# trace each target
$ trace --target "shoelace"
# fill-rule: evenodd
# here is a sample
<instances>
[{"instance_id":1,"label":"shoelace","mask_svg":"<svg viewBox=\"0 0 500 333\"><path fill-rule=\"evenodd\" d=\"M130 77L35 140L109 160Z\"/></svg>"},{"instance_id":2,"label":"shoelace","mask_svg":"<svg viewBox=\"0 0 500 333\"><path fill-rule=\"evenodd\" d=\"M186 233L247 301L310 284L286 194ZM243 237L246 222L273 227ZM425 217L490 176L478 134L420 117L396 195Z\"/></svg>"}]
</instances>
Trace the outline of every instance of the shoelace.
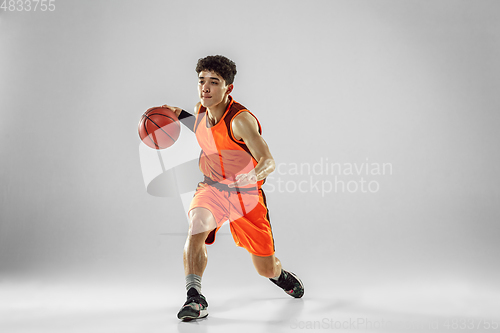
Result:
<instances>
[{"instance_id":1,"label":"shoelace","mask_svg":"<svg viewBox=\"0 0 500 333\"><path fill-rule=\"evenodd\" d=\"M282 288L286 290L290 290L293 289L295 282L292 277L291 274L286 273L285 272L286 276L282 283L281 284Z\"/></svg>"},{"instance_id":2,"label":"shoelace","mask_svg":"<svg viewBox=\"0 0 500 333\"><path fill-rule=\"evenodd\" d=\"M189 296L187 299L187 300L184 305L187 305L193 302L199 304L203 304L201 305L207 306L207 302L200 297L200 295L195 295L197 296Z\"/></svg>"}]
</instances>

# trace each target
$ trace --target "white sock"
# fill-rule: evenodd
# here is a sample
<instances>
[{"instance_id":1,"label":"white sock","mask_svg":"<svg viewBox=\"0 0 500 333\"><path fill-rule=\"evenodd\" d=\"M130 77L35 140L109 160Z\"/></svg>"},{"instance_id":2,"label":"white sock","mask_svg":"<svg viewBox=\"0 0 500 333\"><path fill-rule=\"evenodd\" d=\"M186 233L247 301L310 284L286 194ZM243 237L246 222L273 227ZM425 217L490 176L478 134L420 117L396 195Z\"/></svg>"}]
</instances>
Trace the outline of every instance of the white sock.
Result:
<instances>
[{"instance_id":1,"label":"white sock","mask_svg":"<svg viewBox=\"0 0 500 333\"><path fill-rule=\"evenodd\" d=\"M187 292L190 288L194 287L201 295L201 276L199 276L195 274L190 274L185 277L186 283L186 288Z\"/></svg>"}]
</instances>

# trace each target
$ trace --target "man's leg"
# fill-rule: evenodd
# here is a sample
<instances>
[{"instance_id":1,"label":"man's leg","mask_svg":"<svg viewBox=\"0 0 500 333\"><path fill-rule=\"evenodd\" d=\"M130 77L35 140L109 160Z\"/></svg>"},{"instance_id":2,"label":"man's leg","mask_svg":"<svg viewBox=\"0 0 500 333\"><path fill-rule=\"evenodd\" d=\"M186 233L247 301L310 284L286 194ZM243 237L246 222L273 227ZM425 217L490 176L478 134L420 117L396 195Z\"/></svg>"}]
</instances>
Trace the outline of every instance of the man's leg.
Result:
<instances>
[{"instance_id":1,"label":"man's leg","mask_svg":"<svg viewBox=\"0 0 500 333\"><path fill-rule=\"evenodd\" d=\"M183 256L184 268L186 278L187 300L181 309L178 314L178 318L184 320L189 320L206 317L208 314L208 304L205 298L201 293L201 278L206 267L207 263L207 251L205 241L210 232L216 228L216 223L212 214L208 209L202 208L195 208L190 211L189 216L190 220L189 231L184 248Z\"/></svg>"},{"instance_id":2,"label":"man's leg","mask_svg":"<svg viewBox=\"0 0 500 333\"><path fill-rule=\"evenodd\" d=\"M195 274L201 277L202 276L207 264L207 251L205 241L210 231L216 228L216 223L212 214L208 209L202 208L194 208L189 213L190 222L188 236L184 247L183 258L185 275Z\"/></svg>"},{"instance_id":3,"label":"man's leg","mask_svg":"<svg viewBox=\"0 0 500 333\"><path fill-rule=\"evenodd\" d=\"M300 279L292 272L283 270L280 260L273 255L265 257L263 257L251 254L254 265L258 273L262 276L269 278L269 280L280 287L288 294L293 297L298 298L302 297L304 293L304 287Z\"/></svg>"},{"instance_id":4,"label":"man's leg","mask_svg":"<svg viewBox=\"0 0 500 333\"><path fill-rule=\"evenodd\" d=\"M265 257L258 256L251 253L253 263L257 271L261 276L269 278L278 277L281 273L281 269L282 269L280 260L273 255Z\"/></svg>"}]
</instances>

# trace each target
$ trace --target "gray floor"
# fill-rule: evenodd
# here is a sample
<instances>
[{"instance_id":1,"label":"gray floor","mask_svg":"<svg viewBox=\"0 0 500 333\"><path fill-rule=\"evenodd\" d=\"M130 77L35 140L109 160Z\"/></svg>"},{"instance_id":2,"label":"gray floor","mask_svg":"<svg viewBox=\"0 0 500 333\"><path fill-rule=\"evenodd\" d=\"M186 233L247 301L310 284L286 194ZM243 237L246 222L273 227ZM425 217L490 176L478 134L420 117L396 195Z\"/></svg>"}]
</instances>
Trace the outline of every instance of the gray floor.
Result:
<instances>
[{"instance_id":1,"label":"gray floor","mask_svg":"<svg viewBox=\"0 0 500 333\"><path fill-rule=\"evenodd\" d=\"M426 332L459 330L459 325L468 325L469 329L460 329L462 331L498 331L498 315L495 322L487 322L495 318L493 308L498 309L498 301L488 304L487 297L470 298L468 303L461 303L449 295L441 294L439 300L427 298L423 295L414 295L410 301L401 290L386 294L387 290L362 288L363 292L345 292L334 297L328 297L318 292L319 288L310 285L304 299L292 299L269 284L253 285L240 288L233 286L215 291L206 292L209 303L209 318L187 323L177 321L176 314L183 301L182 292L170 290L166 285L90 285L68 284L52 285L31 283L21 284L7 283L1 287L0 331L12 333L29 332L233 332L286 332L316 329L325 330L352 330L389 331L391 327L396 327L396 331Z\"/></svg>"},{"instance_id":2,"label":"gray floor","mask_svg":"<svg viewBox=\"0 0 500 333\"><path fill-rule=\"evenodd\" d=\"M293 299L264 278L257 275L246 252L235 247L229 235L221 234L215 246L209 248L209 264L203 278L203 291L209 303L209 315L206 319L187 323L178 321L175 315L185 300L182 260L178 255L168 258L161 252L157 257L168 261L168 265L161 265L156 269L148 262L130 267L93 267L85 266L56 274L50 269L31 274L3 275L0 281L0 333L47 332L86 332L251 332L340 331L401 332L499 331L500 291L491 285L442 275L426 276L409 275L405 277L390 273L377 275L375 270L370 270L372 276L363 276L362 270L336 273L335 268L321 267L316 270L308 269L306 263L296 263L284 256L289 268L301 276L306 287L304 299ZM182 248L183 237L172 236L171 248Z\"/></svg>"}]
</instances>

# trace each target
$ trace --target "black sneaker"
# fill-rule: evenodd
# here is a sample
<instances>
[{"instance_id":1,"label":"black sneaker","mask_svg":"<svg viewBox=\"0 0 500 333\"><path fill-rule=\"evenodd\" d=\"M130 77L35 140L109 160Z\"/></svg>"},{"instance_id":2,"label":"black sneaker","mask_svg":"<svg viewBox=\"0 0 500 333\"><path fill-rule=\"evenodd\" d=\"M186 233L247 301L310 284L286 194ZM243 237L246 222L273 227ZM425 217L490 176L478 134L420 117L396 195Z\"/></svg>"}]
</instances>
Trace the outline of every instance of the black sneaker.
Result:
<instances>
[{"instance_id":1,"label":"black sneaker","mask_svg":"<svg viewBox=\"0 0 500 333\"><path fill-rule=\"evenodd\" d=\"M283 270L283 274L280 277L278 281L272 279L268 279L272 282L284 290L286 293L295 298L301 298L304 293L304 287L301 280L292 272L290 272Z\"/></svg>"},{"instance_id":2,"label":"black sneaker","mask_svg":"<svg viewBox=\"0 0 500 333\"><path fill-rule=\"evenodd\" d=\"M187 295L187 300L184 305L180 310L177 316L180 319L184 321L189 321L194 319L203 318L208 316L208 304L204 296L198 293L199 292L193 287L188 290Z\"/></svg>"}]
</instances>

